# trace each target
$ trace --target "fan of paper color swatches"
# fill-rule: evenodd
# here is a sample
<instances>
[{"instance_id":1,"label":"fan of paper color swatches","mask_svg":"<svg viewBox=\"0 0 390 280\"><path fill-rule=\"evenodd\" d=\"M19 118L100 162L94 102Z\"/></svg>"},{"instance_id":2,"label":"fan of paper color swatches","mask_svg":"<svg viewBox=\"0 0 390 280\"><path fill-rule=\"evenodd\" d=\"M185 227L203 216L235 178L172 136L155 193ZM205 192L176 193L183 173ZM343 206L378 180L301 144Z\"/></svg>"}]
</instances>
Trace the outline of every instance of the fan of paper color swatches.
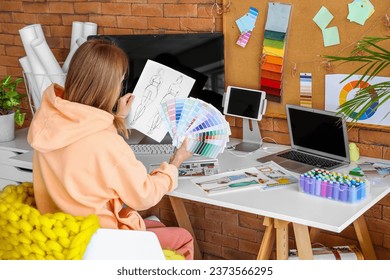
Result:
<instances>
[{"instance_id":1,"label":"fan of paper color swatches","mask_svg":"<svg viewBox=\"0 0 390 280\"><path fill-rule=\"evenodd\" d=\"M215 158L224 150L231 134L230 127L224 116L213 106L199 99L193 98L172 98L161 104L159 108L159 113L169 133L173 140L173 145L177 147L180 146L185 137L188 141L188 145L187 149L194 154L201 155L206 157Z\"/></svg>"}]
</instances>

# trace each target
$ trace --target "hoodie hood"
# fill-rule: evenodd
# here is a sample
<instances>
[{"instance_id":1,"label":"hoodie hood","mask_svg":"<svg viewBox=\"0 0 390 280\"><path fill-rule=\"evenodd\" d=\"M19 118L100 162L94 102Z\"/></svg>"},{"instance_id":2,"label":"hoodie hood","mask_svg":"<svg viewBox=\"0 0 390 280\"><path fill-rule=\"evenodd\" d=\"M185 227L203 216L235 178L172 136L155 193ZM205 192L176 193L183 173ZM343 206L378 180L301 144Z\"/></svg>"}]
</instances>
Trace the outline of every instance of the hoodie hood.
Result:
<instances>
[{"instance_id":1,"label":"hoodie hood","mask_svg":"<svg viewBox=\"0 0 390 280\"><path fill-rule=\"evenodd\" d=\"M90 106L62 99L64 95L64 90L60 85L53 84L44 91L41 104L34 117L28 132L28 142L34 149L43 152L48 152L65 147L85 137L103 130L110 130L117 131L113 124L114 116L106 111Z\"/></svg>"}]
</instances>

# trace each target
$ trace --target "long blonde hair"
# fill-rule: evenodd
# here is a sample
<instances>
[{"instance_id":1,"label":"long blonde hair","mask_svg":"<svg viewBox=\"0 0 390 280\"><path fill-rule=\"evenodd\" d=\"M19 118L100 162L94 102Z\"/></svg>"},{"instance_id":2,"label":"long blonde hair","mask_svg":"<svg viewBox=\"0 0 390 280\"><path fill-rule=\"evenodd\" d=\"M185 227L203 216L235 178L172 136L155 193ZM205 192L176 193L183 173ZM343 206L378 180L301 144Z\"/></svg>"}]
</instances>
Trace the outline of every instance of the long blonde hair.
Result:
<instances>
[{"instance_id":1,"label":"long blonde hair","mask_svg":"<svg viewBox=\"0 0 390 280\"><path fill-rule=\"evenodd\" d=\"M73 56L69 66L69 70L67 74L65 85L65 98L70 101L92 106L103 110L114 115L114 124L118 131L128 138L128 132L125 126L124 119L117 117L112 113L119 97L123 78L128 70L128 60L126 55L123 50L106 40L98 39L93 39L85 42L79 47Z\"/></svg>"}]
</instances>

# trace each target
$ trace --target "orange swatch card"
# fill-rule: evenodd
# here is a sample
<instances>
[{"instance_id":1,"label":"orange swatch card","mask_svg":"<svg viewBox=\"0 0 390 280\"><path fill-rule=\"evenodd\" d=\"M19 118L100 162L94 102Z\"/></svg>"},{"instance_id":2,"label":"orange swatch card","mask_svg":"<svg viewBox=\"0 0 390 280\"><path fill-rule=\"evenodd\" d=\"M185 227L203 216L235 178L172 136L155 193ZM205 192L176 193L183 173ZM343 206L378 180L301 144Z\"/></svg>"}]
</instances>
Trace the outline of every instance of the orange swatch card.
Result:
<instances>
[{"instance_id":1,"label":"orange swatch card","mask_svg":"<svg viewBox=\"0 0 390 280\"><path fill-rule=\"evenodd\" d=\"M265 59L264 61L268 63L280 65L283 65L283 58L281 57L274 56L270 55L266 55Z\"/></svg>"},{"instance_id":2,"label":"orange swatch card","mask_svg":"<svg viewBox=\"0 0 390 280\"><path fill-rule=\"evenodd\" d=\"M265 63L262 64L261 68L262 70L266 70L272 72L282 73L282 67L281 65L273 64L265 62Z\"/></svg>"}]
</instances>

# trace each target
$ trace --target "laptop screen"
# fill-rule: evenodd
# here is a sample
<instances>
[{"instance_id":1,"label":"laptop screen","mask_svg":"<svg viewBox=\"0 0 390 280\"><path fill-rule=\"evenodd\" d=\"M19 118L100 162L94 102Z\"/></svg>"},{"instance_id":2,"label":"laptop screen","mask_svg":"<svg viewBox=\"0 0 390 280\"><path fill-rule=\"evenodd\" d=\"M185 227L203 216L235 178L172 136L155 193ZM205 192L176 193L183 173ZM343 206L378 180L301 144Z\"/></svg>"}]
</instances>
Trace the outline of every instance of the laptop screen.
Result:
<instances>
[{"instance_id":1,"label":"laptop screen","mask_svg":"<svg viewBox=\"0 0 390 280\"><path fill-rule=\"evenodd\" d=\"M287 104L286 107L287 118L289 127L291 144L292 148L307 152L313 153L322 156L345 161L349 161L348 140L346 125L345 121L341 116L335 115L337 113L320 110Z\"/></svg>"}]
</instances>

